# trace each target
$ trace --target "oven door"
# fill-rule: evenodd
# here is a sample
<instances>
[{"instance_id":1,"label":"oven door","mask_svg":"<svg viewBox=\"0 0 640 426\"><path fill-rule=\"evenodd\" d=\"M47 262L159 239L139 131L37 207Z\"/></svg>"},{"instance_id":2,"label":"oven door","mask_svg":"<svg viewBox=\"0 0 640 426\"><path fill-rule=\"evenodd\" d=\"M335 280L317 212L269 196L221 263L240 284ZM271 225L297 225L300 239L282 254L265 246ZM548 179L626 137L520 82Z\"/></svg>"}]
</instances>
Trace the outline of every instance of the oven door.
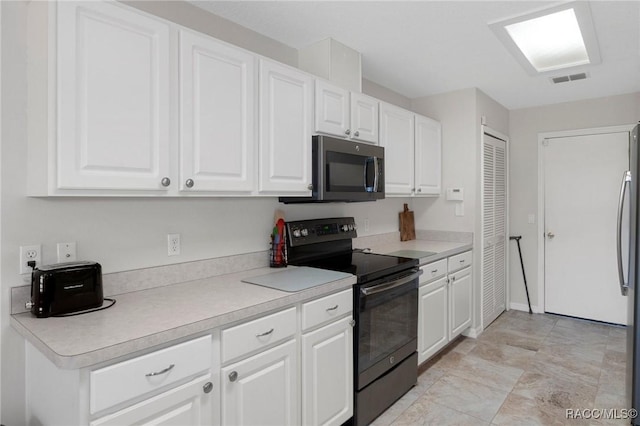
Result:
<instances>
[{"instance_id":1,"label":"oven door","mask_svg":"<svg viewBox=\"0 0 640 426\"><path fill-rule=\"evenodd\" d=\"M355 292L356 320L355 346L356 352L356 386L359 391L392 368L417 350L418 283L418 279L422 271L418 269L413 269L396 275L360 285L359 291Z\"/></svg>"}]
</instances>

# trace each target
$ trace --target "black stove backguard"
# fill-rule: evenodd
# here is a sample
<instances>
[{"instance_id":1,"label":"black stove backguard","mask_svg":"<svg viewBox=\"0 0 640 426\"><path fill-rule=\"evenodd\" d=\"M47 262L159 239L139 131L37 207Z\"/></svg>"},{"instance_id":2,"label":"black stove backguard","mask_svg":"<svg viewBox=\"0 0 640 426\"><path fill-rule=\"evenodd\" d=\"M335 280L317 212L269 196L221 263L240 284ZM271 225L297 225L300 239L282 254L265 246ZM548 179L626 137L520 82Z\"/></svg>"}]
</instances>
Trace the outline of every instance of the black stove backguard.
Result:
<instances>
[{"instance_id":1,"label":"black stove backguard","mask_svg":"<svg viewBox=\"0 0 640 426\"><path fill-rule=\"evenodd\" d=\"M357 228L353 218L345 217L287 222L287 246L289 263L298 266L308 266L350 273L358 278L353 290L354 296L354 412L353 425L362 426L370 423L412 387L417 381L417 323L419 270L417 260L413 259L354 251L351 239L357 237Z\"/></svg>"}]
</instances>

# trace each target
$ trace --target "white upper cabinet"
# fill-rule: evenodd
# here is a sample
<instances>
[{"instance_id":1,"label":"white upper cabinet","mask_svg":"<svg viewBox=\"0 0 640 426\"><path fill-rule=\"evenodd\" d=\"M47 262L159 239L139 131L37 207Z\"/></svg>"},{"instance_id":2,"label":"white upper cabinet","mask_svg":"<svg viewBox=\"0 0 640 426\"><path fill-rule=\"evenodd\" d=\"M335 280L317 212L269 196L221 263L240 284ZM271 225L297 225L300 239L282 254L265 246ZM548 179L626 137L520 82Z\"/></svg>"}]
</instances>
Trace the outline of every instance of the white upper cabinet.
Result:
<instances>
[{"instance_id":1,"label":"white upper cabinet","mask_svg":"<svg viewBox=\"0 0 640 426\"><path fill-rule=\"evenodd\" d=\"M426 117L415 115L415 195L440 195L441 191L441 123Z\"/></svg>"},{"instance_id":2,"label":"white upper cabinet","mask_svg":"<svg viewBox=\"0 0 640 426\"><path fill-rule=\"evenodd\" d=\"M307 196L311 195L311 152L313 93L313 77L298 70L266 59L260 59L260 114L259 185L259 192L268 195L278 195L283 194Z\"/></svg>"},{"instance_id":3,"label":"white upper cabinet","mask_svg":"<svg viewBox=\"0 0 640 426\"><path fill-rule=\"evenodd\" d=\"M351 92L351 139L378 144L379 140L379 127L378 123L379 109L379 100L360 93Z\"/></svg>"},{"instance_id":4,"label":"white upper cabinet","mask_svg":"<svg viewBox=\"0 0 640 426\"><path fill-rule=\"evenodd\" d=\"M315 91L315 132L323 133L353 140L378 144L378 103L376 99L363 94L351 92L321 80L316 80Z\"/></svg>"},{"instance_id":5,"label":"white upper cabinet","mask_svg":"<svg viewBox=\"0 0 640 426\"><path fill-rule=\"evenodd\" d=\"M255 123L256 99L255 83L256 77L255 56L249 52L236 48L211 38L185 30L180 30L180 104L181 108L180 123L180 191L210 191L222 193L249 193L255 189L254 156L256 141Z\"/></svg>"},{"instance_id":6,"label":"white upper cabinet","mask_svg":"<svg viewBox=\"0 0 640 426\"><path fill-rule=\"evenodd\" d=\"M390 195L401 195L410 196L414 188L414 113L383 102L380 105L380 145L385 148L385 192Z\"/></svg>"},{"instance_id":7,"label":"white upper cabinet","mask_svg":"<svg viewBox=\"0 0 640 426\"><path fill-rule=\"evenodd\" d=\"M439 122L389 104L381 103L380 110L380 145L385 147L385 175L386 195L391 196L439 196L441 192L441 126Z\"/></svg>"},{"instance_id":8,"label":"white upper cabinet","mask_svg":"<svg viewBox=\"0 0 640 426\"><path fill-rule=\"evenodd\" d=\"M169 113L169 24L114 3L92 2L58 2L57 45L57 189L72 189L152 190L165 191L169 174L169 144L170 136Z\"/></svg>"}]
</instances>

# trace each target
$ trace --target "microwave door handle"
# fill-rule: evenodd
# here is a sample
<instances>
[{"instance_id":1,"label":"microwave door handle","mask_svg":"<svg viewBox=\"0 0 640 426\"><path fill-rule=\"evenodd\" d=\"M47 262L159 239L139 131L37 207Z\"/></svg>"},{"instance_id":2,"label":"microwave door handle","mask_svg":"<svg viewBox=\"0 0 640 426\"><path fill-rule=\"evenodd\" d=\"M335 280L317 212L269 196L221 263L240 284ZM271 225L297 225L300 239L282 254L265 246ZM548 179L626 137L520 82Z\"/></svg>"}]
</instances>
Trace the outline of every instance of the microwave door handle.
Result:
<instances>
[{"instance_id":1,"label":"microwave door handle","mask_svg":"<svg viewBox=\"0 0 640 426\"><path fill-rule=\"evenodd\" d=\"M373 192L376 193L378 192L379 178L379 164L378 157L374 156L373 158L374 166L374 185Z\"/></svg>"},{"instance_id":2,"label":"microwave door handle","mask_svg":"<svg viewBox=\"0 0 640 426\"><path fill-rule=\"evenodd\" d=\"M375 157L366 157L364 161L364 169L363 173L364 187L365 192L375 192L376 180L375 176L374 179L373 186L369 186L368 183L368 177L369 165L372 159L375 159ZM374 174L376 170L376 167L374 164Z\"/></svg>"}]
</instances>

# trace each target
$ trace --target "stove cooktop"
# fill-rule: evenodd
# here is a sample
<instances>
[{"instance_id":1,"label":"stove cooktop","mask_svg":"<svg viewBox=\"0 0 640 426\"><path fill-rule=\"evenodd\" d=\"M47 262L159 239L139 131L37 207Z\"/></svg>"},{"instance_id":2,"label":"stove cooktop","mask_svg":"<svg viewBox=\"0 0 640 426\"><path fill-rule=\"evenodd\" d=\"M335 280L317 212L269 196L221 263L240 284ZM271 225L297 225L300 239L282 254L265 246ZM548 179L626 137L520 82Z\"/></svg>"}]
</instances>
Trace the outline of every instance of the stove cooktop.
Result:
<instances>
[{"instance_id":1,"label":"stove cooktop","mask_svg":"<svg viewBox=\"0 0 640 426\"><path fill-rule=\"evenodd\" d=\"M409 258L354 251L352 252L329 256L304 263L307 266L349 273L355 275L359 283L365 283L389 275L418 266L418 260Z\"/></svg>"}]
</instances>

